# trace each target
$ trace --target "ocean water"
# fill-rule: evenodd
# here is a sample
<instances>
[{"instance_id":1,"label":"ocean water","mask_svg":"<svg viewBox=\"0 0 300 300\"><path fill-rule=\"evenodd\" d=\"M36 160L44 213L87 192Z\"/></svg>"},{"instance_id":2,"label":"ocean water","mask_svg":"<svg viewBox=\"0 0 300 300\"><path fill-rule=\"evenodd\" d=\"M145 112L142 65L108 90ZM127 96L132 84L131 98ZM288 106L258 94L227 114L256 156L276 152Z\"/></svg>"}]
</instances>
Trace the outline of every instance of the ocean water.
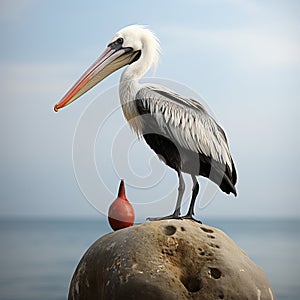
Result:
<instances>
[{"instance_id":1,"label":"ocean water","mask_svg":"<svg viewBox=\"0 0 300 300\"><path fill-rule=\"evenodd\" d=\"M43 221L39 220L0 220L0 300L55 300L67 298L69 285L74 271L81 257L92 243L101 236L111 231L106 220L49 220ZM253 220L208 220L208 224L222 229L249 255L253 261L264 269L275 292L278 300L300 300L300 281L299 276L300 272L300 236L299 232L300 220Z\"/></svg>"}]
</instances>

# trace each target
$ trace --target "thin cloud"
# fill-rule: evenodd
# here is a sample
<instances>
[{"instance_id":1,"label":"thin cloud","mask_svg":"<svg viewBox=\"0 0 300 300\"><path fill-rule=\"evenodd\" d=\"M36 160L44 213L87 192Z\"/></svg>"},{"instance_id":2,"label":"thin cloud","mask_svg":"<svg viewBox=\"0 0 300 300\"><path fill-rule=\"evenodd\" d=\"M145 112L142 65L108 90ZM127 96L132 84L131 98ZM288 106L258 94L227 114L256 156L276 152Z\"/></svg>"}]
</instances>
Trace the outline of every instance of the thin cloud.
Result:
<instances>
[{"instance_id":1,"label":"thin cloud","mask_svg":"<svg viewBox=\"0 0 300 300\"><path fill-rule=\"evenodd\" d=\"M13 97L22 98L26 96L31 97L38 95L52 93L61 90L65 90L67 85L73 83L70 81L75 80L76 75L80 69L80 64L62 63L44 63L8 63L0 65L2 71L0 74L1 95L7 97Z\"/></svg>"},{"instance_id":2,"label":"thin cloud","mask_svg":"<svg viewBox=\"0 0 300 300\"><path fill-rule=\"evenodd\" d=\"M12 0L14 1L8 0L1 0L0 3L0 19L1 21L12 22L19 21L21 16L26 12L30 12L34 3L37 1L33 0Z\"/></svg>"},{"instance_id":3,"label":"thin cloud","mask_svg":"<svg viewBox=\"0 0 300 300\"><path fill-rule=\"evenodd\" d=\"M181 40L183 45L188 44L184 41L189 41L193 40L193 47L197 47L201 50L204 46L207 49L213 48L221 53L234 58L239 64L241 63L246 67L263 67L268 66L281 67L298 65L300 62L300 41L293 36L284 35L274 31L257 28L214 29L201 29L177 27L173 27L162 30L167 34L176 37L176 41Z\"/></svg>"}]
</instances>

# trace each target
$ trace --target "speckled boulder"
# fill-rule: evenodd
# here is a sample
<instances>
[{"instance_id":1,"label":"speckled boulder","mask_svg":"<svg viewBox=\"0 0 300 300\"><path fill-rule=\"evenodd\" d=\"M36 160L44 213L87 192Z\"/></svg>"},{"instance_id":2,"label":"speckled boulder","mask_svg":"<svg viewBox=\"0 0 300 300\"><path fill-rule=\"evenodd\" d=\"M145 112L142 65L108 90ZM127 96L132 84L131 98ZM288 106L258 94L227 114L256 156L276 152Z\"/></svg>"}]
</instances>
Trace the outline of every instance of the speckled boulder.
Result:
<instances>
[{"instance_id":1,"label":"speckled boulder","mask_svg":"<svg viewBox=\"0 0 300 300\"><path fill-rule=\"evenodd\" d=\"M73 276L69 291L69 299L74 299L137 300L174 300L195 299L208 300L229 299L244 300L249 299L262 300L267 299L274 300L275 296L263 270L253 263L245 253L221 230L189 220L165 220L161 221L149 222L124 229L104 236L95 242L87 251L81 260Z\"/></svg>"}]
</instances>

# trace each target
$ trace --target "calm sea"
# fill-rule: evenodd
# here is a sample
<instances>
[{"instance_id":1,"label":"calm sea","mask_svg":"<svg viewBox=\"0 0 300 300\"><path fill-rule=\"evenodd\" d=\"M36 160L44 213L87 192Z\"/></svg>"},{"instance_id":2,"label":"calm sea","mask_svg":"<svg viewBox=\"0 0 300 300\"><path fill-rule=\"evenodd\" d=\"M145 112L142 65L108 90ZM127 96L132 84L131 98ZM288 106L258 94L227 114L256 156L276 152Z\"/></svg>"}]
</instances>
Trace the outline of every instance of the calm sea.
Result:
<instances>
[{"instance_id":1,"label":"calm sea","mask_svg":"<svg viewBox=\"0 0 300 300\"><path fill-rule=\"evenodd\" d=\"M24 221L0 220L0 300L42 300L66 299L71 278L75 268L80 259L89 246L102 235L111 231L105 220L78 220ZM265 270L278 299L287 300L300 300L300 236L299 232L300 220L257 220L247 221L243 220L235 221L215 221L211 220L207 223L222 229L260 266Z\"/></svg>"}]
</instances>

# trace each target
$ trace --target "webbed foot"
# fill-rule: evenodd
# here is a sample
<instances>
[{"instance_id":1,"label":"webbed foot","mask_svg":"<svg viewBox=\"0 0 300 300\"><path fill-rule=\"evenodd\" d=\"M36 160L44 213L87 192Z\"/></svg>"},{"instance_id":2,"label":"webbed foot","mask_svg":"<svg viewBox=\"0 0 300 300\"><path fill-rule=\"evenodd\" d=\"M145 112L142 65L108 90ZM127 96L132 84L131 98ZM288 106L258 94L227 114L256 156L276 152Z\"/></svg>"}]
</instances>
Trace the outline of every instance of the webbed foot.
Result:
<instances>
[{"instance_id":1,"label":"webbed foot","mask_svg":"<svg viewBox=\"0 0 300 300\"><path fill-rule=\"evenodd\" d=\"M197 222L201 224L203 223L199 220L195 219L192 215L188 214L180 218L185 219Z\"/></svg>"},{"instance_id":2,"label":"webbed foot","mask_svg":"<svg viewBox=\"0 0 300 300\"><path fill-rule=\"evenodd\" d=\"M169 215L164 217L148 217L147 220L150 221L168 220L173 219L182 219L182 217L180 217L180 216L176 214L171 214L173 215Z\"/></svg>"}]
</instances>

